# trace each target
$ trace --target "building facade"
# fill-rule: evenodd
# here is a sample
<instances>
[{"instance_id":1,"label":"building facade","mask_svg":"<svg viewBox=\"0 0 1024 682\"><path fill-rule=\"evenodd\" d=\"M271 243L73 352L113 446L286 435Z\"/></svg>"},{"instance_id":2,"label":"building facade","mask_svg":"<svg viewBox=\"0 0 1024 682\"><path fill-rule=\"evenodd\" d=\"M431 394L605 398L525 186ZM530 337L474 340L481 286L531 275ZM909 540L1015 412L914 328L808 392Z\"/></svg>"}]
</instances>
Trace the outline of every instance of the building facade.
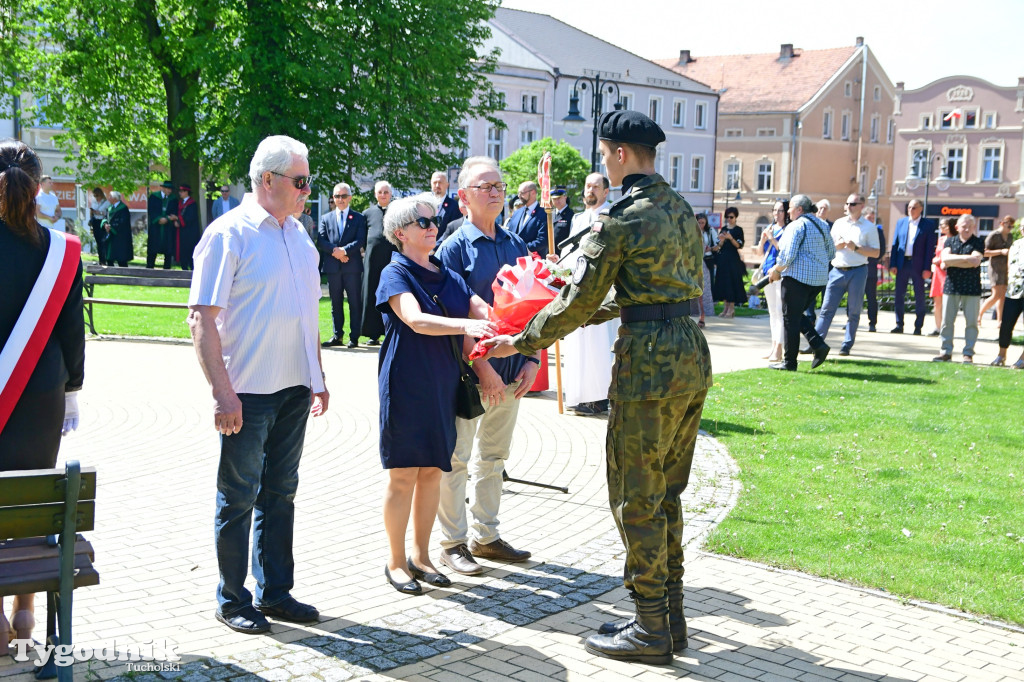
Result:
<instances>
[{"instance_id":1,"label":"building facade","mask_svg":"<svg viewBox=\"0 0 1024 682\"><path fill-rule=\"evenodd\" d=\"M901 207L913 197L926 202L926 216L941 218L969 213L977 217L982 234L991 231L1003 215L1024 216L1024 78L1020 78L1016 86L1000 87L979 78L964 76L952 76L937 80L919 89L905 90L903 82L896 85L895 114L897 129L894 161L896 171L892 188L893 197Z\"/></svg>"},{"instance_id":2,"label":"building facade","mask_svg":"<svg viewBox=\"0 0 1024 682\"><path fill-rule=\"evenodd\" d=\"M496 48L500 51L497 70L489 76L496 89L504 95L505 107L494 115L505 124L504 130L483 119L468 120L464 125L468 143L461 155L486 155L500 160L533 141L548 136L574 146L587 160L593 159L593 89L598 82L602 92L602 111L611 111L616 100L625 108L649 114L665 130L666 142L659 146L655 169L699 211L711 210L718 107L718 93L712 89L590 35L550 16L499 7L490 23L493 36L481 47L484 53ZM563 120L569 113L574 88L579 98L579 111L585 122L574 125ZM598 154L598 170L603 172Z\"/></svg>"},{"instance_id":3,"label":"building facade","mask_svg":"<svg viewBox=\"0 0 1024 682\"><path fill-rule=\"evenodd\" d=\"M861 37L854 46L822 50L803 50L784 43L778 53L695 57L684 49L678 58L657 61L681 75L703 82L721 92L714 183L714 212L723 212L727 206L737 206L740 212L738 224L744 227L746 242L744 257L749 262L758 262L761 256L754 251L762 229L771 223L774 201L799 193L809 194L815 201L825 198L831 202L831 221L843 215L844 200L852 192L871 194L883 225L889 213L890 200L886 191L892 176L894 130L893 107L895 88Z\"/></svg>"}]
</instances>

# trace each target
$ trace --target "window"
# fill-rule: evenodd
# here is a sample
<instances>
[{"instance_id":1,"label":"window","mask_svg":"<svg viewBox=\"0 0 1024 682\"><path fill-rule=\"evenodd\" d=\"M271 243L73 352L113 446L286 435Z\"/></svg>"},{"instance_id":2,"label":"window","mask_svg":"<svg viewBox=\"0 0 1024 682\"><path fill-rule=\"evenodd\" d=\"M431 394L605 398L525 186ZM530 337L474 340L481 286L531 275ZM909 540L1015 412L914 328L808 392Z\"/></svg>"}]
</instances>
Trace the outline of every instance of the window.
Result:
<instances>
[{"instance_id":1,"label":"window","mask_svg":"<svg viewBox=\"0 0 1024 682\"><path fill-rule=\"evenodd\" d=\"M775 137L777 130L774 128L759 128L756 133L758 137Z\"/></svg>"},{"instance_id":2,"label":"window","mask_svg":"<svg viewBox=\"0 0 1024 682\"><path fill-rule=\"evenodd\" d=\"M852 83L847 80L844 84L844 97L852 97Z\"/></svg>"},{"instance_id":3,"label":"window","mask_svg":"<svg viewBox=\"0 0 1024 682\"><path fill-rule=\"evenodd\" d=\"M538 96L534 94L522 94L522 112L529 113L537 113Z\"/></svg>"},{"instance_id":4,"label":"window","mask_svg":"<svg viewBox=\"0 0 1024 682\"><path fill-rule=\"evenodd\" d=\"M773 162L769 160L763 160L758 162L757 169L757 191L762 192L768 192L772 191Z\"/></svg>"},{"instance_id":5,"label":"window","mask_svg":"<svg viewBox=\"0 0 1024 682\"><path fill-rule=\"evenodd\" d=\"M849 112L843 112L841 118L841 140L850 140L850 129L851 117Z\"/></svg>"},{"instance_id":6,"label":"window","mask_svg":"<svg viewBox=\"0 0 1024 682\"><path fill-rule=\"evenodd\" d=\"M825 139L832 139L832 111L825 111L823 114L823 122L822 137Z\"/></svg>"},{"instance_id":7,"label":"window","mask_svg":"<svg viewBox=\"0 0 1024 682\"><path fill-rule=\"evenodd\" d=\"M520 147L525 146L535 141L536 137L536 131L531 129L525 128L520 130Z\"/></svg>"},{"instance_id":8,"label":"window","mask_svg":"<svg viewBox=\"0 0 1024 682\"><path fill-rule=\"evenodd\" d=\"M743 129L731 128L733 129L725 129L725 137L728 138L743 137Z\"/></svg>"},{"instance_id":9,"label":"window","mask_svg":"<svg viewBox=\"0 0 1024 682\"><path fill-rule=\"evenodd\" d=\"M661 97L650 96L649 101L649 117L656 123L661 123L662 99Z\"/></svg>"},{"instance_id":10,"label":"window","mask_svg":"<svg viewBox=\"0 0 1024 682\"><path fill-rule=\"evenodd\" d=\"M921 115L920 122L920 130L930 130L932 127L932 118L930 114Z\"/></svg>"},{"instance_id":11,"label":"window","mask_svg":"<svg viewBox=\"0 0 1024 682\"><path fill-rule=\"evenodd\" d=\"M960 146L955 148L948 148L946 156L946 174L952 181L964 181L964 171L965 149Z\"/></svg>"},{"instance_id":12,"label":"window","mask_svg":"<svg viewBox=\"0 0 1024 682\"><path fill-rule=\"evenodd\" d=\"M877 195L881 195L884 191L886 179L886 169L884 166L880 166L878 169L877 177L874 185L874 189Z\"/></svg>"},{"instance_id":13,"label":"window","mask_svg":"<svg viewBox=\"0 0 1024 682\"><path fill-rule=\"evenodd\" d=\"M487 133L487 156L499 161L503 158L503 147L502 143L503 131L495 126L489 126Z\"/></svg>"},{"instance_id":14,"label":"window","mask_svg":"<svg viewBox=\"0 0 1024 682\"><path fill-rule=\"evenodd\" d=\"M706 102L697 102L695 106L695 117L694 128L702 130L707 129L707 108L708 106Z\"/></svg>"},{"instance_id":15,"label":"window","mask_svg":"<svg viewBox=\"0 0 1024 682\"><path fill-rule=\"evenodd\" d=\"M469 139L469 129L468 125L460 125L459 127L462 144L457 153L459 160L465 160L469 155L468 143Z\"/></svg>"},{"instance_id":16,"label":"window","mask_svg":"<svg viewBox=\"0 0 1024 682\"><path fill-rule=\"evenodd\" d=\"M982 170L981 177L982 181L999 181L1001 178L1002 147L987 147L982 149Z\"/></svg>"},{"instance_id":17,"label":"window","mask_svg":"<svg viewBox=\"0 0 1024 682\"><path fill-rule=\"evenodd\" d=\"M881 101L881 90L880 86L875 85L873 89L873 97L874 101Z\"/></svg>"},{"instance_id":18,"label":"window","mask_svg":"<svg viewBox=\"0 0 1024 682\"><path fill-rule=\"evenodd\" d=\"M918 178L924 178L924 172L930 151L928 148L916 148L912 149L911 164L908 174Z\"/></svg>"},{"instance_id":19,"label":"window","mask_svg":"<svg viewBox=\"0 0 1024 682\"><path fill-rule=\"evenodd\" d=\"M656 172L664 177L666 174L664 168L664 161L665 163L664 154L664 146L660 146L656 149L655 168Z\"/></svg>"},{"instance_id":20,"label":"window","mask_svg":"<svg viewBox=\"0 0 1024 682\"><path fill-rule=\"evenodd\" d=\"M726 162L724 175L725 181L725 191L740 190L741 165L738 160L731 160Z\"/></svg>"},{"instance_id":21,"label":"window","mask_svg":"<svg viewBox=\"0 0 1024 682\"><path fill-rule=\"evenodd\" d=\"M989 112L984 114L984 127L988 129L992 129L996 128L996 112Z\"/></svg>"},{"instance_id":22,"label":"window","mask_svg":"<svg viewBox=\"0 0 1024 682\"><path fill-rule=\"evenodd\" d=\"M868 166L862 166L859 175L859 192L862 194L867 194L867 190Z\"/></svg>"},{"instance_id":23,"label":"window","mask_svg":"<svg viewBox=\"0 0 1024 682\"><path fill-rule=\"evenodd\" d=\"M895 121L891 116L888 120L887 131L887 144L891 144L894 142L895 130Z\"/></svg>"},{"instance_id":24,"label":"window","mask_svg":"<svg viewBox=\"0 0 1024 682\"><path fill-rule=\"evenodd\" d=\"M966 129L973 129L977 128L978 120L978 114L977 110L967 110L963 112L963 127Z\"/></svg>"},{"instance_id":25,"label":"window","mask_svg":"<svg viewBox=\"0 0 1024 682\"><path fill-rule=\"evenodd\" d=\"M704 156L695 155L691 157L690 184L690 191L702 192L704 167Z\"/></svg>"},{"instance_id":26,"label":"window","mask_svg":"<svg viewBox=\"0 0 1024 682\"><path fill-rule=\"evenodd\" d=\"M678 191L682 191L683 159L683 155L672 155L670 158L670 184L672 188Z\"/></svg>"},{"instance_id":27,"label":"window","mask_svg":"<svg viewBox=\"0 0 1024 682\"><path fill-rule=\"evenodd\" d=\"M673 114L672 125L675 127L685 127L686 111L686 100L675 99L673 103Z\"/></svg>"},{"instance_id":28,"label":"window","mask_svg":"<svg viewBox=\"0 0 1024 682\"><path fill-rule=\"evenodd\" d=\"M939 129L953 129L955 117L952 115L952 111L939 111Z\"/></svg>"},{"instance_id":29,"label":"window","mask_svg":"<svg viewBox=\"0 0 1024 682\"><path fill-rule=\"evenodd\" d=\"M870 122L870 142L875 143L879 142L880 122L880 117L877 115L873 115Z\"/></svg>"},{"instance_id":30,"label":"window","mask_svg":"<svg viewBox=\"0 0 1024 682\"><path fill-rule=\"evenodd\" d=\"M502 91L496 91L497 96L499 104L499 110L503 110L507 109L507 104L506 93Z\"/></svg>"},{"instance_id":31,"label":"window","mask_svg":"<svg viewBox=\"0 0 1024 682\"><path fill-rule=\"evenodd\" d=\"M623 93L620 97L620 101L623 110L633 110L633 93Z\"/></svg>"}]
</instances>

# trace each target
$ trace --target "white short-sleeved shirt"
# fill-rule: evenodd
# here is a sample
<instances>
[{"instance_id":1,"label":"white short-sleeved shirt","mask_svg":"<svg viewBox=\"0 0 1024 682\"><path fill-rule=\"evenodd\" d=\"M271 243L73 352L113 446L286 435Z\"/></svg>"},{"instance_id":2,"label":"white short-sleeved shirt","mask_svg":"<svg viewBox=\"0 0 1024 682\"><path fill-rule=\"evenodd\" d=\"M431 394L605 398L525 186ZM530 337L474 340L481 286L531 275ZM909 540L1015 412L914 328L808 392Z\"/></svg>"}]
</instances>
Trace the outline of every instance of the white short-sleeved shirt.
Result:
<instances>
[{"instance_id":1,"label":"white short-sleeved shirt","mask_svg":"<svg viewBox=\"0 0 1024 682\"><path fill-rule=\"evenodd\" d=\"M237 393L269 394L293 386L310 386L315 393L325 391L318 356L319 342L318 309L321 290L318 269L318 253L299 222L289 215L282 226L258 203L253 195L247 193L238 209L221 216L208 227L194 253L194 269L189 298L189 306L203 305L222 308L216 319L224 361L233 390Z\"/></svg>"},{"instance_id":2,"label":"white short-sleeved shirt","mask_svg":"<svg viewBox=\"0 0 1024 682\"><path fill-rule=\"evenodd\" d=\"M59 201L58 197L54 194L40 191L36 197L36 202L40 207L44 215L52 219L55 217L57 208Z\"/></svg>"},{"instance_id":3,"label":"white short-sleeved shirt","mask_svg":"<svg viewBox=\"0 0 1024 682\"><path fill-rule=\"evenodd\" d=\"M862 217L854 222L847 215L835 221L831 230L833 241L837 243L842 240L855 242L858 246L874 249L880 248L878 237L877 227L869 221ZM837 249L836 254L832 261L832 265L836 267L855 267L868 264L868 257L862 254L848 249Z\"/></svg>"}]
</instances>

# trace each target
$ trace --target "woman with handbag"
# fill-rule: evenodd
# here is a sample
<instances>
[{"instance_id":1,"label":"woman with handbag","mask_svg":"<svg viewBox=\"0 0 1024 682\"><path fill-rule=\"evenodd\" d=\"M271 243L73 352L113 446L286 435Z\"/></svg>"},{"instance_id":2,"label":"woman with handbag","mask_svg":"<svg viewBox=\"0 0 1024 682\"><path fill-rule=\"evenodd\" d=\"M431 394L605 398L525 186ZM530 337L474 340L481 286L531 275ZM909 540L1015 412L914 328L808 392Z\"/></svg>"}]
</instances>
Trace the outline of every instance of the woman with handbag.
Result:
<instances>
[{"instance_id":1,"label":"woman with handbag","mask_svg":"<svg viewBox=\"0 0 1024 682\"><path fill-rule=\"evenodd\" d=\"M392 202L384 219L383 236L398 249L382 272L375 300L385 322L385 337L379 356L380 458L389 475L383 512L390 551L384 574L395 589L406 594L421 594L420 579L436 587L448 587L452 582L432 565L428 552L429 537L437 513L442 471L451 471L451 457L456 441L455 419L458 396L475 398L479 410L479 395L474 384L465 384L469 375L462 358L463 335L480 338L490 337L497 328L488 320L489 306L472 292L460 276L444 267L431 253L435 247L438 229L437 208L431 194L423 194ZM411 514L413 531L412 553L406 557L405 535Z\"/></svg>"}]
</instances>

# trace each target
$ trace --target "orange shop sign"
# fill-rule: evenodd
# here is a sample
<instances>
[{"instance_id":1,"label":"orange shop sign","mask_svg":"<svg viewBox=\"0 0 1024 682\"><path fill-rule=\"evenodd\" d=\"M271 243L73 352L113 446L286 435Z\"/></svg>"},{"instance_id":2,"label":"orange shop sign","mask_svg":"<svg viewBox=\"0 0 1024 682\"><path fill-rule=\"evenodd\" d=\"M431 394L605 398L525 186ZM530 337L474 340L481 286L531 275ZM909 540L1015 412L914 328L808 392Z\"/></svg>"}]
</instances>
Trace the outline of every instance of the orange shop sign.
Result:
<instances>
[{"instance_id":1,"label":"orange shop sign","mask_svg":"<svg viewBox=\"0 0 1024 682\"><path fill-rule=\"evenodd\" d=\"M75 208L75 183L54 181L53 186L53 190L58 197L61 208ZM145 211L147 208L148 195L146 186L139 186L136 190L129 195L125 197L125 202L130 210L141 211ZM89 199L91 200L91 188L82 187L85 189ZM107 187L103 187L104 192L109 195L111 188Z\"/></svg>"}]
</instances>

